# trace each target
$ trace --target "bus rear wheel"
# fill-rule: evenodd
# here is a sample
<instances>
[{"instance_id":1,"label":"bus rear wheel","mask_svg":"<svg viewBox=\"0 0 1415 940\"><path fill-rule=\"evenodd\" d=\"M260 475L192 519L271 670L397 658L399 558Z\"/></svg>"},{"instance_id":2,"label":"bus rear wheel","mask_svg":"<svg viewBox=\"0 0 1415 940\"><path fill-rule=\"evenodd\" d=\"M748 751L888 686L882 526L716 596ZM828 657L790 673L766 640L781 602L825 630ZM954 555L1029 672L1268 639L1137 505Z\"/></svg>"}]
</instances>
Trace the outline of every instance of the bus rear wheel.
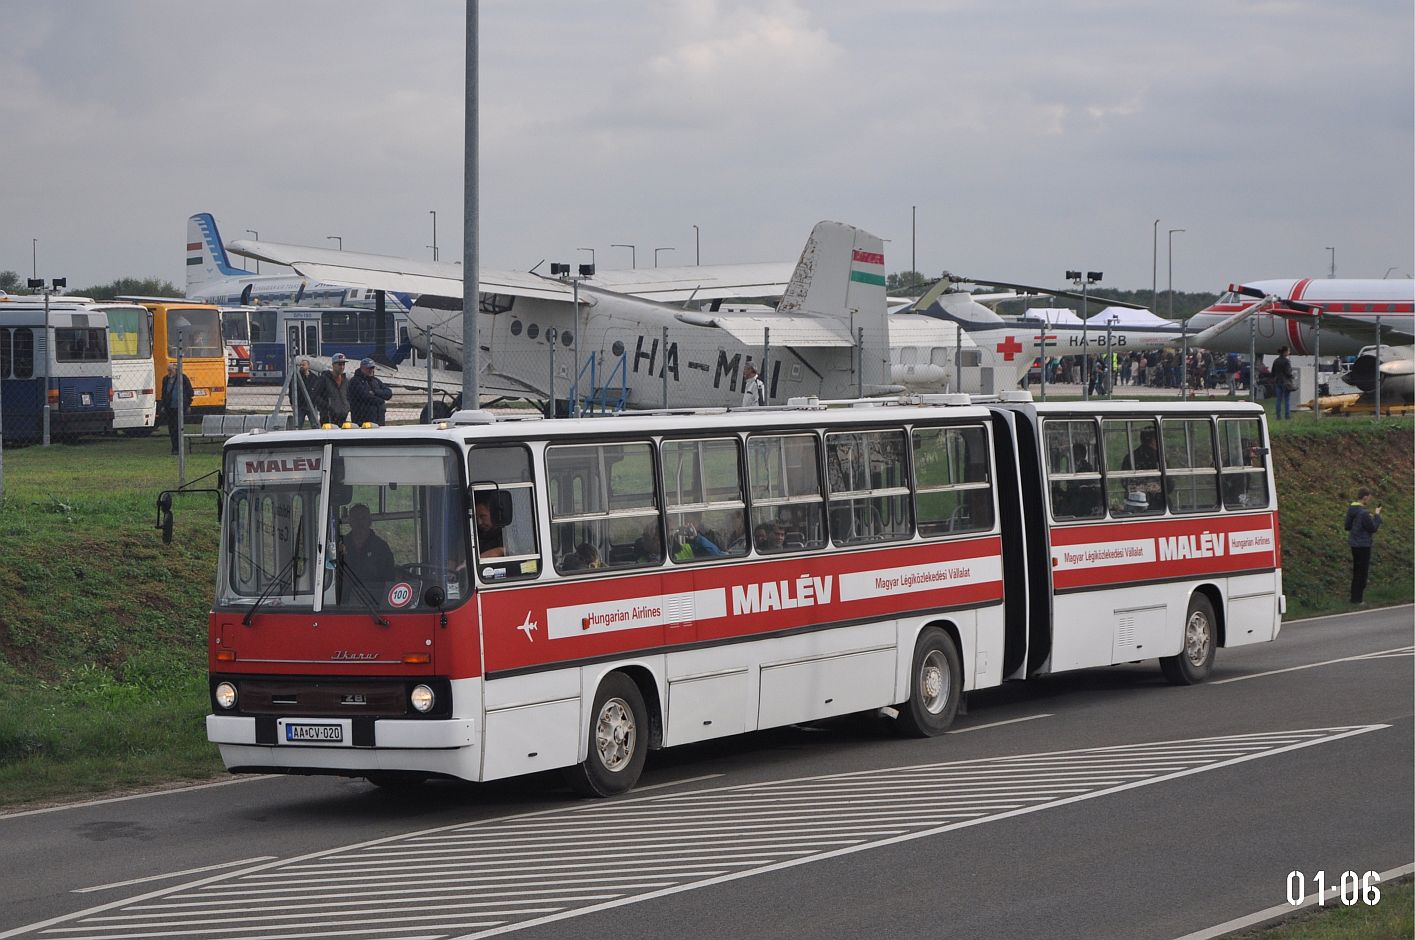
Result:
<instances>
[{"instance_id":1,"label":"bus rear wheel","mask_svg":"<svg viewBox=\"0 0 1415 940\"><path fill-rule=\"evenodd\" d=\"M1211 672L1214 659L1217 635L1215 613L1207 596L1196 592L1191 598L1186 615L1182 647L1178 655L1161 658L1160 663L1163 675L1173 685L1192 685L1205 681Z\"/></svg>"},{"instance_id":2,"label":"bus rear wheel","mask_svg":"<svg viewBox=\"0 0 1415 940\"><path fill-rule=\"evenodd\" d=\"M911 687L909 700L898 706L899 715L897 727L902 734L914 737L932 737L943 733L952 725L960 704L963 678L959 653L951 636L938 627L929 627L922 632L916 645L911 674Z\"/></svg>"},{"instance_id":3,"label":"bus rear wheel","mask_svg":"<svg viewBox=\"0 0 1415 940\"><path fill-rule=\"evenodd\" d=\"M607 797L628 791L638 781L647 755L649 725L647 711L642 694L635 683L623 672L613 672L603 679L595 696L588 739L588 752L585 761L566 770L566 780L578 794L588 797Z\"/></svg>"}]
</instances>

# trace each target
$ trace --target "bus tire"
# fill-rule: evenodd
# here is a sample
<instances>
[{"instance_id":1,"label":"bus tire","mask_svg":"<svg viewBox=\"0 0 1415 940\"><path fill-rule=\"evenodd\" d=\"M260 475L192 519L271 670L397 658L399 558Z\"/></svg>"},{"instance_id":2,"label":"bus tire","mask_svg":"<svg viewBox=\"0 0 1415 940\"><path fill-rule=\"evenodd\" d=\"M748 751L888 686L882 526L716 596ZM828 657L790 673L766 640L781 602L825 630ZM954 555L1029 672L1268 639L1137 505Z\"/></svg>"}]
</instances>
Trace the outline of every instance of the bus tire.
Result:
<instances>
[{"instance_id":1,"label":"bus tire","mask_svg":"<svg viewBox=\"0 0 1415 940\"><path fill-rule=\"evenodd\" d=\"M914 737L930 737L939 735L951 726L956 716L961 699L963 678L960 657L955 643L950 635L938 627L928 627L921 633L914 653L911 674L909 699L898 706L897 728L902 735Z\"/></svg>"},{"instance_id":2,"label":"bus tire","mask_svg":"<svg viewBox=\"0 0 1415 940\"><path fill-rule=\"evenodd\" d=\"M1217 624L1212 605L1204 594L1196 592L1191 597L1185 619L1182 650L1176 656L1160 658L1162 672L1167 681L1175 685L1192 685L1205 681L1210 674L1215 656L1217 633Z\"/></svg>"},{"instance_id":3,"label":"bus tire","mask_svg":"<svg viewBox=\"0 0 1415 940\"><path fill-rule=\"evenodd\" d=\"M567 782L579 795L589 797L607 797L628 791L638 780L645 762L650 728L644 699L636 684L623 672L612 672L603 679L595 695L588 737L587 760L566 770Z\"/></svg>"}]
</instances>

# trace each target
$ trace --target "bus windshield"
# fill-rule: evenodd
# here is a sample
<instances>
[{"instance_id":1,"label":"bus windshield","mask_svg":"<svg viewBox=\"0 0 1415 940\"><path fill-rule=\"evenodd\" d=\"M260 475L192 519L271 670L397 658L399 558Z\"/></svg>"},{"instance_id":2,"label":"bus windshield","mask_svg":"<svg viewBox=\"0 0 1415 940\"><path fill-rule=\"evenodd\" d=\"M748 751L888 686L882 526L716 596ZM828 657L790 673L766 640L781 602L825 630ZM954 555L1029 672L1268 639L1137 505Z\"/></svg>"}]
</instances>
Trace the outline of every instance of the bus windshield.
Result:
<instances>
[{"instance_id":1,"label":"bus windshield","mask_svg":"<svg viewBox=\"0 0 1415 940\"><path fill-rule=\"evenodd\" d=\"M148 322L148 311L143 308L107 308L109 326L110 342L110 350L113 359L149 359L152 353Z\"/></svg>"},{"instance_id":2,"label":"bus windshield","mask_svg":"<svg viewBox=\"0 0 1415 940\"><path fill-rule=\"evenodd\" d=\"M224 339L228 342L248 342L250 338L247 326L247 319L248 315L246 311L222 311L222 322Z\"/></svg>"},{"instance_id":3,"label":"bus windshield","mask_svg":"<svg viewBox=\"0 0 1415 940\"><path fill-rule=\"evenodd\" d=\"M231 450L226 458L226 475L230 483L220 594L222 605L247 605L267 594L263 608L402 611L457 604L468 595L466 540L470 524L454 451L444 446L409 445L385 446L299 447ZM321 496L328 485L328 517L320 518Z\"/></svg>"},{"instance_id":4,"label":"bus windshield","mask_svg":"<svg viewBox=\"0 0 1415 940\"><path fill-rule=\"evenodd\" d=\"M168 357L177 358L179 341L184 356L190 358L219 358L224 356L221 341L219 313L215 310L199 309L177 309L167 311Z\"/></svg>"}]
</instances>

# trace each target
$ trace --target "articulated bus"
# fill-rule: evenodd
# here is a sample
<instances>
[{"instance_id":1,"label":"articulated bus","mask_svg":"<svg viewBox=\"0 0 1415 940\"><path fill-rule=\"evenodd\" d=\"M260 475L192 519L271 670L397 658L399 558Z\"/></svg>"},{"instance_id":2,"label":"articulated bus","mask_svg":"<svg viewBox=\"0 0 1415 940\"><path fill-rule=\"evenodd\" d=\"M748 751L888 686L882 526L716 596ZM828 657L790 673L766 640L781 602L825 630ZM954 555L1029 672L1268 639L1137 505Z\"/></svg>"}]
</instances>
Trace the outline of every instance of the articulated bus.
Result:
<instances>
[{"instance_id":1,"label":"articulated bus","mask_svg":"<svg viewBox=\"0 0 1415 940\"><path fill-rule=\"evenodd\" d=\"M184 373L193 386L192 415L224 413L226 408L227 370L219 309L212 305L160 300L140 299L151 315L151 331L158 388L169 364L177 361L179 339L182 347Z\"/></svg>"},{"instance_id":2,"label":"articulated bus","mask_svg":"<svg viewBox=\"0 0 1415 940\"><path fill-rule=\"evenodd\" d=\"M287 365L302 356L329 358L339 352L355 362L381 350L377 338L377 312L373 309L316 307L244 307L223 309L223 323L228 327L227 338L229 344L233 330L244 330L241 336L248 336L249 376L254 382L283 382ZM405 314L389 309L385 315L389 317L390 337L382 351L385 356L393 356L399 346L408 344L408 326ZM415 365L422 360L414 353L409 361Z\"/></svg>"},{"instance_id":3,"label":"articulated bus","mask_svg":"<svg viewBox=\"0 0 1415 940\"><path fill-rule=\"evenodd\" d=\"M0 306L0 394L3 404L3 436L5 441L40 441L43 437L44 405L48 402L50 435L54 440L70 440L81 435L109 434L113 426L113 376L109 353L107 314L101 308L90 307L87 300L52 299L47 314L42 298L10 298Z\"/></svg>"},{"instance_id":4,"label":"articulated bus","mask_svg":"<svg viewBox=\"0 0 1415 940\"><path fill-rule=\"evenodd\" d=\"M441 776L480 782L561 767L579 792L606 796L632 787L651 749L882 708L908 733L931 737L949 728L965 692L1073 669L1155 659L1173 684L1203 682L1219 648L1275 640L1283 607L1277 510L1263 409L1250 403L1034 403L1022 392L997 402L960 396L823 406L812 398L778 408L539 421L465 412L424 427L251 433L230 440L224 453L223 530L216 602L209 620L210 736L232 772L358 775L384 785Z\"/></svg>"}]
</instances>

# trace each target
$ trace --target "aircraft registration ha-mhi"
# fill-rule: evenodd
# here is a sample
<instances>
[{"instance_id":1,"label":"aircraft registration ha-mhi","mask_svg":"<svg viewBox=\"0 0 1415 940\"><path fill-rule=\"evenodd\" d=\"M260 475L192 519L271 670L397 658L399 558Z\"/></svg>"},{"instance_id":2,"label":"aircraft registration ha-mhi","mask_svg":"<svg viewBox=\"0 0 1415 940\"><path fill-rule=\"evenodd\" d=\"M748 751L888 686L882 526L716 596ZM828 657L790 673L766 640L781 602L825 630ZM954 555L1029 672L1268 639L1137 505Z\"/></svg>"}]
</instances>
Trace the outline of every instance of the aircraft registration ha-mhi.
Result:
<instances>
[{"instance_id":1,"label":"aircraft registration ha-mhi","mask_svg":"<svg viewBox=\"0 0 1415 940\"><path fill-rule=\"evenodd\" d=\"M1259 355L1275 354L1284 345L1297 355L1321 355L1357 357L1343 379L1368 394L1379 384L1383 401L1415 401L1415 308L1415 281L1408 279L1340 279L1288 278L1233 283L1217 302L1191 318L1190 323L1199 330L1211 330L1261 306L1248 328L1227 330L1211 349L1247 353L1251 343ZM1377 326L1381 329L1378 349Z\"/></svg>"},{"instance_id":2,"label":"aircraft registration ha-mhi","mask_svg":"<svg viewBox=\"0 0 1415 940\"><path fill-rule=\"evenodd\" d=\"M828 400L923 391L991 392L1014 387L1026 364L979 353L976 367L956 370L957 352L977 349L964 330L931 316L887 313L883 243L879 237L850 225L827 221L816 224L796 265L766 264L700 266L604 272L578 279L480 269L480 389L487 396L587 403L607 410L737 406L742 403L743 370L748 363L762 373L770 405L809 395ZM228 246L235 254L285 265L318 282L371 291L398 291L419 297L408 314L414 346L462 363L462 273L459 265L237 239ZM758 313L723 311L723 299L780 297L775 309ZM903 360L909 355L944 361L940 368L907 382ZM393 378L410 388L427 388L424 373L407 370ZM460 390L460 376L443 372L434 382L446 391Z\"/></svg>"}]
</instances>

